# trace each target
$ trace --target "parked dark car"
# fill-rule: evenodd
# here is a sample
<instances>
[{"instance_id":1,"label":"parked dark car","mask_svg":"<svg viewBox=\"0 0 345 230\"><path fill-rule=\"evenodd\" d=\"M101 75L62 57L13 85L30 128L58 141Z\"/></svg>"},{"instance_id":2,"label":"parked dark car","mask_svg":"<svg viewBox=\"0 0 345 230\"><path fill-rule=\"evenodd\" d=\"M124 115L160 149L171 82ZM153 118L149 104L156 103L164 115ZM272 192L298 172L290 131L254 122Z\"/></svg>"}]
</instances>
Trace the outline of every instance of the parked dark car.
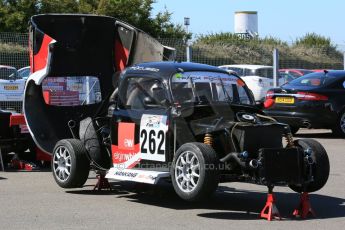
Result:
<instances>
[{"instance_id":1,"label":"parked dark car","mask_svg":"<svg viewBox=\"0 0 345 230\"><path fill-rule=\"evenodd\" d=\"M289 124L293 132L297 132L299 128L303 127L310 128L321 128L332 129L335 134L345 137L345 71L326 71L308 74L292 81L284 85L279 88L275 88L268 91L264 105L266 114L273 117L279 121Z\"/></svg>"}]
</instances>

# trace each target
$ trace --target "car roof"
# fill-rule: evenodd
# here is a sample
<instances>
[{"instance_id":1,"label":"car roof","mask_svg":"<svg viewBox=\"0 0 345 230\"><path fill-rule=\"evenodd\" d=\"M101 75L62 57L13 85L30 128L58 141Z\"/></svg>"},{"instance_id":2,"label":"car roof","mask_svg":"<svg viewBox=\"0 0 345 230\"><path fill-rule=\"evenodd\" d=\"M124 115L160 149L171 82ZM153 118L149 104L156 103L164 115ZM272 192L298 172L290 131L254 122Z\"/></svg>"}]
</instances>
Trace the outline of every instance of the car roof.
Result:
<instances>
[{"instance_id":1,"label":"car roof","mask_svg":"<svg viewBox=\"0 0 345 230\"><path fill-rule=\"evenodd\" d=\"M327 71L326 69L326 72L316 72L316 74L319 73L325 73L330 76L333 76L338 78L345 77L345 70L331 70Z\"/></svg>"},{"instance_id":2,"label":"car roof","mask_svg":"<svg viewBox=\"0 0 345 230\"><path fill-rule=\"evenodd\" d=\"M11 66L4 65L0 65L0 68L15 69L16 71L16 68Z\"/></svg>"},{"instance_id":3,"label":"car roof","mask_svg":"<svg viewBox=\"0 0 345 230\"><path fill-rule=\"evenodd\" d=\"M262 65L258 65L242 64L236 64L232 65L225 65L219 66L220 68L225 67L230 67L241 68L254 69L269 68L274 68L271 66Z\"/></svg>"},{"instance_id":4,"label":"car roof","mask_svg":"<svg viewBox=\"0 0 345 230\"><path fill-rule=\"evenodd\" d=\"M333 77L341 79L341 78L345 78L345 70L329 70L331 71L321 72L315 72L302 76L301 79L304 77L305 78L316 76L325 75L327 77Z\"/></svg>"},{"instance_id":5,"label":"car roof","mask_svg":"<svg viewBox=\"0 0 345 230\"><path fill-rule=\"evenodd\" d=\"M136 74L140 73L154 75L158 78L168 79L174 74L178 72L204 71L207 72L217 72L226 74L230 74L226 70L213 66L204 64L189 62L148 62L144 63L137 64L131 67L126 68L125 75L132 74Z\"/></svg>"},{"instance_id":6,"label":"car roof","mask_svg":"<svg viewBox=\"0 0 345 230\"><path fill-rule=\"evenodd\" d=\"M19 72L23 70L31 68L29 67L31 66L27 66L23 67L18 70Z\"/></svg>"},{"instance_id":7,"label":"car roof","mask_svg":"<svg viewBox=\"0 0 345 230\"><path fill-rule=\"evenodd\" d=\"M279 69L279 71L311 71L313 70L305 69L300 69L290 68L292 69L286 68L288 69Z\"/></svg>"}]
</instances>

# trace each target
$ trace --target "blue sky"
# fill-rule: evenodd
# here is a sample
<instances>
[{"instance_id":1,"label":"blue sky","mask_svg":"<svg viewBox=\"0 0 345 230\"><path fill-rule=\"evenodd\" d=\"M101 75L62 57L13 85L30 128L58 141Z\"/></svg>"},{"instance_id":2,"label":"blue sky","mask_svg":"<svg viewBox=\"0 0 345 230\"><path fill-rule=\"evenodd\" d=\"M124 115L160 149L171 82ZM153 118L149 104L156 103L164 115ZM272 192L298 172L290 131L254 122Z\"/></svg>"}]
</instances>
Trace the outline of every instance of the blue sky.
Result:
<instances>
[{"instance_id":1,"label":"blue sky","mask_svg":"<svg viewBox=\"0 0 345 230\"><path fill-rule=\"evenodd\" d=\"M287 42L291 42L309 32L314 32L331 38L333 43L345 46L345 27L344 22L345 0L215 0L211 1L199 0L156 0L153 12L154 16L158 11L163 11L165 6L172 14L172 22L182 24L185 16L190 17L191 24L189 28L193 34L207 34L217 32L233 32L234 28L234 11L258 11L259 36L264 36L268 35L279 38Z\"/></svg>"}]
</instances>

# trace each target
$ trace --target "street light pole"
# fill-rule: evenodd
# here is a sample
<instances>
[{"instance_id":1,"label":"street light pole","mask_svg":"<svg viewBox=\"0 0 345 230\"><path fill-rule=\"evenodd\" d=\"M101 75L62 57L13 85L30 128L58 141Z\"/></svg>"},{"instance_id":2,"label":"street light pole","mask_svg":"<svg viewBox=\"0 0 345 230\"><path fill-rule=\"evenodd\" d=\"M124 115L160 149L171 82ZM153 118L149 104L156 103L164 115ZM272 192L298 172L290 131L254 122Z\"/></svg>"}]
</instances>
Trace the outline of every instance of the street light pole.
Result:
<instances>
[{"instance_id":1,"label":"street light pole","mask_svg":"<svg viewBox=\"0 0 345 230\"><path fill-rule=\"evenodd\" d=\"M186 41L186 61L189 62L190 62L190 51L189 40L187 36ZM184 17L184 21L185 29L188 37L189 29L188 31L188 27L190 24L190 18L188 17Z\"/></svg>"}]
</instances>

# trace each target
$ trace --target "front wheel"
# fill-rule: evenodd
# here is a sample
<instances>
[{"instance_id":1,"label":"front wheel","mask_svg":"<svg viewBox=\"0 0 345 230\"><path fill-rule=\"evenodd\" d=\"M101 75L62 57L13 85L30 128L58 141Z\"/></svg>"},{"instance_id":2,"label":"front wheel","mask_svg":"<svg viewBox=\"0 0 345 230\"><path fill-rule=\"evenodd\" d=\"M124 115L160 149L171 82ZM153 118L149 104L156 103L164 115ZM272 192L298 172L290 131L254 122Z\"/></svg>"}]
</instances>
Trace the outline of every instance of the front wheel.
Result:
<instances>
[{"instance_id":1,"label":"front wheel","mask_svg":"<svg viewBox=\"0 0 345 230\"><path fill-rule=\"evenodd\" d=\"M172 165L171 172L173 187L177 194L183 199L187 201L198 201L211 195L216 189L219 183L218 164L218 158L213 148L203 143L186 143L179 148L176 153Z\"/></svg>"},{"instance_id":2,"label":"front wheel","mask_svg":"<svg viewBox=\"0 0 345 230\"><path fill-rule=\"evenodd\" d=\"M89 174L90 163L87 157L87 153L84 146L80 140L74 139L64 139L59 141L58 141L53 151L52 163L52 167L53 176L56 182L60 187L65 188L75 188L83 186L87 179Z\"/></svg>"},{"instance_id":3,"label":"front wheel","mask_svg":"<svg viewBox=\"0 0 345 230\"><path fill-rule=\"evenodd\" d=\"M314 162L311 166L313 179L310 183L306 184L304 189L302 185L288 185L292 190L296 192L314 192L320 190L326 183L328 179L330 170L330 165L328 156L326 151L320 143L312 139L300 139L295 141L295 145L302 148L304 150L311 149L311 157Z\"/></svg>"}]
</instances>

